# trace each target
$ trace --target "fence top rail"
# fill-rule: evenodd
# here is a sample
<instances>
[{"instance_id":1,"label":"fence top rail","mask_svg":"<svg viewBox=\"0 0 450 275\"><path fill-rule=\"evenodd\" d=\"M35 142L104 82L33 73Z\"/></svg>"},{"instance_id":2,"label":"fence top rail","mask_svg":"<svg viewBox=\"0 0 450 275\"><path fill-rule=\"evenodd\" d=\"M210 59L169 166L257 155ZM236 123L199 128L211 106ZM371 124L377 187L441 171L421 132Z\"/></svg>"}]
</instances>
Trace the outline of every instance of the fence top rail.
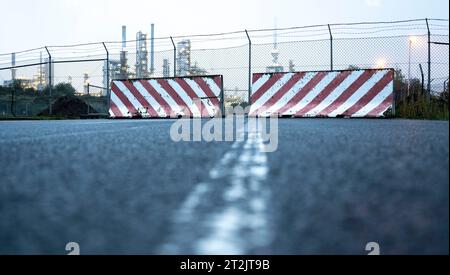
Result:
<instances>
[{"instance_id":1,"label":"fence top rail","mask_svg":"<svg viewBox=\"0 0 450 275\"><path fill-rule=\"evenodd\" d=\"M166 77L158 77L140 78L134 78L118 79L114 79L111 81L132 81L151 80L163 80L168 79L166 80L181 79L179 78L185 79L204 78L213 78L218 77L222 78L224 76L222 75L216 74L214 75L202 75L188 76L184 76Z\"/></svg>"},{"instance_id":2,"label":"fence top rail","mask_svg":"<svg viewBox=\"0 0 450 275\"><path fill-rule=\"evenodd\" d=\"M395 68L358 68L356 69L352 69L332 70L306 70L290 72L291 71L281 72L256 72L252 74L255 75L270 75L281 74L285 74L294 73L292 74L299 73L320 73L339 72L345 72L364 71L386 71L395 72Z\"/></svg>"},{"instance_id":3,"label":"fence top rail","mask_svg":"<svg viewBox=\"0 0 450 275\"><path fill-rule=\"evenodd\" d=\"M250 33L264 32L273 31L296 30L312 28L324 27L328 28L328 26L332 27L341 26L360 26L364 25L387 24L397 24L419 22L425 22L426 18L421 19L411 19L407 20L387 21L376 21L358 22L342 23L322 24L302 26L298 26L283 28L272 28L260 29L246 30ZM240 34L245 35L245 30L240 30L238 31L227 32L204 34L180 35L176 36L172 36L172 38L180 39L184 38L205 37L209 37L231 35ZM123 41L105 41L103 42L95 42L74 44L64 45L55 45L47 46L47 48L61 48L76 47L93 45L112 44L121 44ZM0 56L10 55L14 53L18 54L23 53L39 50L45 49L45 47L40 47L21 51L6 53L0 53ZM428 21L449 22L449 19L433 18L429 18ZM169 35L165 37L155 37L154 40L167 40L171 38ZM132 43L140 40L135 39L133 40L127 40L126 43Z\"/></svg>"}]
</instances>

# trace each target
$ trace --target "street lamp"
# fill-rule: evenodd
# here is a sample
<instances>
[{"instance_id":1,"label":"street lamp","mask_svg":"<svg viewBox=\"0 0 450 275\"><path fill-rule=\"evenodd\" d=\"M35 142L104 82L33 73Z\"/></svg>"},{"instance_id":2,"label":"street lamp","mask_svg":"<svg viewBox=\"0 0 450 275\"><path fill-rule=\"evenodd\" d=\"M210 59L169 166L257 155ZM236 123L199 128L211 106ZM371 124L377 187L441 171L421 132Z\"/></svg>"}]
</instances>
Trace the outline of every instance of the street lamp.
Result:
<instances>
[{"instance_id":1,"label":"street lamp","mask_svg":"<svg viewBox=\"0 0 450 275\"><path fill-rule=\"evenodd\" d=\"M383 58L379 58L376 60L376 64L375 64L377 69L381 69L386 68L387 65L385 64L387 63L385 59Z\"/></svg>"}]
</instances>

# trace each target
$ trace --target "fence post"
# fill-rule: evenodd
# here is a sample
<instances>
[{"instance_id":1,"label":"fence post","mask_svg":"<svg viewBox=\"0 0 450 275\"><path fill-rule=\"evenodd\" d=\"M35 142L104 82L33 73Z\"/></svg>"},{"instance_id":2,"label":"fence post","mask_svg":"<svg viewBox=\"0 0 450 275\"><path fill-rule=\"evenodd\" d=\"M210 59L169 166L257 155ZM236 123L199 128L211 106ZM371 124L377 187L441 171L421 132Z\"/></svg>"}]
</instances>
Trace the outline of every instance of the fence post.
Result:
<instances>
[{"instance_id":1,"label":"fence post","mask_svg":"<svg viewBox=\"0 0 450 275\"><path fill-rule=\"evenodd\" d=\"M14 68L16 65L16 53L12 53L11 56L11 65L13 68L11 70L11 79L14 81L16 78L16 69Z\"/></svg>"},{"instance_id":2,"label":"fence post","mask_svg":"<svg viewBox=\"0 0 450 275\"><path fill-rule=\"evenodd\" d=\"M110 107L110 86L110 71L109 56L109 52L104 42L102 42L104 48L106 52L106 81L107 107L107 113L109 113Z\"/></svg>"},{"instance_id":3,"label":"fence post","mask_svg":"<svg viewBox=\"0 0 450 275\"><path fill-rule=\"evenodd\" d=\"M176 77L176 46L172 37L170 37L173 47L173 51L174 65L174 77Z\"/></svg>"},{"instance_id":4,"label":"fence post","mask_svg":"<svg viewBox=\"0 0 450 275\"><path fill-rule=\"evenodd\" d=\"M424 92L424 74L422 64L419 64L419 67L421 75L421 96L423 96Z\"/></svg>"},{"instance_id":5,"label":"fence post","mask_svg":"<svg viewBox=\"0 0 450 275\"><path fill-rule=\"evenodd\" d=\"M221 102L221 108L222 118L225 118L225 101L224 92L223 79L223 75L221 75L221 100L220 98Z\"/></svg>"},{"instance_id":6,"label":"fence post","mask_svg":"<svg viewBox=\"0 0 450 275\"><path fill-rule=\"evenodd\" d=\"M49 115L52 115L52 58L47 46L45 46L45 48L47 52L49 60L48 65L48 79L49 97Z\"/></svg>"},{"instance_id":7,"label":"fence post","mask_svg":"<svg viewBox=\"0 0 450 275\"><path fill-rule=\"evenodd\" d=\"M429 101L431 98L431 35L429 25L428 18L425 19L427 27L428 43L428 81L427 85L428 97Z\"/></svg>"},{"instance_id":8,"label":"fence post","mask_svg":"<svg viewBox=\"0 0 450 275\"><path fill-rule=\"evenodd\" d=\"M249 53L248 76L248 102L250 106L251 104L252 84L252 42L249 35L247 30L245 30L246 35L248 39L249 45Z\"/></svg>"},{"instance_id":9,"label":"fence post","mask_svg":"<svg viewBox=\"0 0 450 275\"><path fill-rule=\"evenodd\" d=\"M12 81L11 86L11 104L10 108L11 114L15 117L14 105L15 103L15 90L16 84L15 86L16 72L16 68L15 70L16 62L16 55L17 54L13 53L11 55L11 68L12 66L11 73L11 77Z\"/></svg>"},{"instance_id":10,"label":"fence post","mask_svg":"<svg viewBox=\"0 0 450 275\"><path fill-rule=\"evenodd\" d=\"M87 96L86 101L87 105L86 103L87 107L87 116L89 116L90 110L89 102L90 94L90 83L88 83L87 86Z\"/></svg>"},{"instance_id":11,"label":"fence post","mask_svg":"<svg viewBox=\"0 0 450 275\"><path fill-rule=\"evenodd\" d=\"M330 66L332 72L333 70L333 38L330 24L328 24L329 35L330 39Z\"/></svg>"}]
</instances>

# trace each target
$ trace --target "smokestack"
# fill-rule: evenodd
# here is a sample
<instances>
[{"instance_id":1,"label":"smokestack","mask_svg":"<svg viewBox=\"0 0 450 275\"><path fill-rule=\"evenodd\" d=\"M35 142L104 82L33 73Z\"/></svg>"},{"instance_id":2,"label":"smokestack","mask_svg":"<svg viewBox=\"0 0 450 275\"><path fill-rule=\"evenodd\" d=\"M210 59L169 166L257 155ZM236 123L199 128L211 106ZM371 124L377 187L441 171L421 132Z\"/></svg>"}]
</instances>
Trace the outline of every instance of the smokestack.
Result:
<instances>
[{"instance_id":1,"label":"smokestack","mask_svg":"<svg viewBox=\"0 0 450 275\"><path fill-rule=\"evenodd\" d=\"M122 26L122 50L125 50L126 46L126 26L124 26L126 25Z\"/></svg>"},{"instance_id":2,"label":"smokestack","mask_svg":"<svg viewBox=\"0 0 450 275\"><path fill-rule=\"evenodd\" d=\"M154 73L154 25L152 22L151 27L151 42L150 59L150 74L153 75Z\"/></svg>"}]
</instances>

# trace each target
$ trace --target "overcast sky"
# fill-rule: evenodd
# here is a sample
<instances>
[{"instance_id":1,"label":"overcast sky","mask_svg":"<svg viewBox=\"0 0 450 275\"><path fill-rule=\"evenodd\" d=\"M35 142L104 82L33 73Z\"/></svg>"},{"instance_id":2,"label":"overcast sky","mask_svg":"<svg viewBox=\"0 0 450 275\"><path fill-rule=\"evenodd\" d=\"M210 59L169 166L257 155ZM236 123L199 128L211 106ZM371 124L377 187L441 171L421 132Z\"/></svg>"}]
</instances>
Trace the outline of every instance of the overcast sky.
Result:
<instances>
[{"instance_id":1,"label":"overcast sky","mask_svg":"<svg viewBox=\"0 0 450 275\"><path fill-rule=\"evenodd\" d=\"M2 22L0 26L0 54L48 45L61 45L87 42L121 40L121 25L127 25L129 34L128 39L133 39L136 32L140 30L148 32L151 22L156 23L156 37L223 32L246 29L273 28L275 17L279 27L286 27L319 24L347 22L393 20L424 18L441 18L448 19L449 0L313 0L228 0L224 1L198 0L181 1L167 0L156 1L150 0L38 0L0 0L0 6Z\"/></svg>"}]
</instances>

